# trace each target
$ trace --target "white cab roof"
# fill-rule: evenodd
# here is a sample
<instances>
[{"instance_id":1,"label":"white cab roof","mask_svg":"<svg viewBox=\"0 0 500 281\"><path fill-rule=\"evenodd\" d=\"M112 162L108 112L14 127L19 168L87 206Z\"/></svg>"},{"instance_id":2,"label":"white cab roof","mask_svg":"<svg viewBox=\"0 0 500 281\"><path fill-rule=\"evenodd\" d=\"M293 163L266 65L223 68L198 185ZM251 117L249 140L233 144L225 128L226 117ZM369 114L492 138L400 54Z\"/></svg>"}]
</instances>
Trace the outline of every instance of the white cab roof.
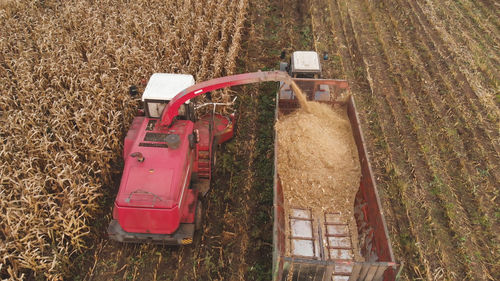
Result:
<instances>
[{"instance_id":1,"label":"white cab roof","mask_svg":"<svg viewBox=\"0 0 500 281\"><path fill-rule=\"evenodd\" d=\"M176 95L183 90L195 84L195 81L192 75L184 74L157 73L156 73L154 73L150 78L147 85L145 90L142 96L142 101L147 100L170 100Z\"/></svg>"},{"instance_id":2,"label":"white cab roof","mask_svg":"<svg viewBox=\"0 0 500 281\"><path fill-rule=\"evenodd\" d=\"M295 51L292 55L292 72L320 72L321 68L318 55L315 51Z\"/></svg>"}]
</instances>

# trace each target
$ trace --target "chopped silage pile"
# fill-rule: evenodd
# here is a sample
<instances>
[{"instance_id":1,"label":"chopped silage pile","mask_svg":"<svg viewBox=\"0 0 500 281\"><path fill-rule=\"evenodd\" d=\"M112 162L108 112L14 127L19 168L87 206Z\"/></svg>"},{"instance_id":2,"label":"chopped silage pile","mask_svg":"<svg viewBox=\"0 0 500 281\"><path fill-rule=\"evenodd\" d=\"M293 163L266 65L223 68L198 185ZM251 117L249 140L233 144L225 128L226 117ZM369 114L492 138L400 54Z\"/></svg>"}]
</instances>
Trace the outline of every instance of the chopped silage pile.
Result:
<instances>
[{"instance_id":1,"label":"chopped silage pile","mask_svg":"<svg viewBox=\"0 0 500 281\"><path fill-rule=\"evenodd\" d=\"M361 172L357 149L345 107L334 108L329 105L315 102L307 102L307 107L303 106L293 113L282 117L276 124L278 147L278 171L284 191L285 210L292 208L304 208L311 209L314 217L323 219L324 212L340 212L343 218L349 225L354 248L355 259L360 260L358 248L356 224L354 218L354 199L359 187Z\"/></svg>"}]
</instances>

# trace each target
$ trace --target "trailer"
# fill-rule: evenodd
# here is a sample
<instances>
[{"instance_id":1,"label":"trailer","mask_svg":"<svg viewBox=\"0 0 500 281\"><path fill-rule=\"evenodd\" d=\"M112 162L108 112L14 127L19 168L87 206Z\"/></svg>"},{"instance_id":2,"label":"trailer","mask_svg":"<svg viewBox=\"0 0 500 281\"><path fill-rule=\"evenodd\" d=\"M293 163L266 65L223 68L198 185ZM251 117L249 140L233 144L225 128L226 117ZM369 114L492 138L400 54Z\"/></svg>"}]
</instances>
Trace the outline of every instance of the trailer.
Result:
<instances>
[{"instance_id":1,"label":"trailer","mask_svg":"<svg viewBox=\"0 0 500 281\"><path fill-rule=\"evenodd\" d=\"M303 56L315 56L314 52L303 52L293 56L289 67L285 62L280 65L281 71L288 71L305 94L307 99L331 105L347 107L347 113L358 152L361 169L361 177L354 205L354 213L357 229L350 229L348 224L342 220L338 212L325 212L319 218L306 208L291 208L285 211L284 192L278 169L278 155L280 148L278 144L278 131L275 130L274 209L273 242L273 281L298 281L309 280L313 281L382 280L396 280L399 267L394 258L378 194L357 113L354 98L350 96L342 102L338 97L349 88L346 80L330 80L316 79L322 74L317 57L313 60L318 63L316 75L311 66L307 67L308 71L305 76L300 76L300 66L293 66L294 62L311 61L303 58ZM300 105L294 94L294 89L282 81L276 96L276 106L275 119L277 120L295 111ZM355 242L364 261L355 261L353 253ZM358 241L351 241L350 231L357 231Z\"/></svg>"}]
</instances>

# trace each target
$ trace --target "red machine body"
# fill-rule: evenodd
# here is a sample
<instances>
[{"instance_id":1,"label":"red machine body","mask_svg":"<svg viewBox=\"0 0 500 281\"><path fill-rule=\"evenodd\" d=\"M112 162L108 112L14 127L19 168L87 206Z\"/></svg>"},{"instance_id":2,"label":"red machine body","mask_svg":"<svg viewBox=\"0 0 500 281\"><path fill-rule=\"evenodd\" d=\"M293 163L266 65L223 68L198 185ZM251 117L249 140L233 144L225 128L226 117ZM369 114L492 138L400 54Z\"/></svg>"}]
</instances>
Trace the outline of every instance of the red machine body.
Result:
<instances>
[{"instance_id":1,"label":"red machine body","mask_svg":"<svg viewBox=\"0 0 500 281\"><path fill-rule=\"evenodd\" d=\"M216 145L233 138L234 114L227 117L213 113L196 120L193 105L189 100L206 92L230 86L269 81L280 81L277 102L276 116L289 113L299 107L294 91L301 88L308 100L343 105L337 98L340 91L349 88L346 80L320 79L321 69L317 53L309 51L294 52L290 67L285 63L280 64L281 71L247 73L219 78L195 84L191 75L167 74L153 74L142 98L145 103L146 115L135 118L125 139L123 154L125 165L119 191L115 201L113 219L108 228L110 238L122 242L150 242L168 244L189 244L199 223L201 206L198 195L206 193L211 179ZM354 98L350 97L346 104L349 118L358 149L362 174L359 191L356 197L354 217L357 221L358 233L361 252L366 261L356 263L350 256L338 258L336 254L352 251L352 244L346 245L335 244L340 241L330 237L346 237L345 233L331 233L338 228L329 226L340 224L326 221L329 214L324 215L325 233L312 225L321 222L311 217L289 217L306 222L293 228L310 230L303 235L295 236L285 231L285 216L281 183L275 166L274 194L273 263L273 279L282 281L299 276L311 280L395 280L398 266L395 262L365 146L354 103ZM289 253L286 249L297 242L299 252ZM290 71L293 80L284 69ZM276 158L278 146L275 142ZM154 77L156 82L150 84ZM313 228L319 230L317 235ZM324 254L325 246L328 254ZM312 242L305 244L300 241ZM149 87L151 91L146 95Z\"/></svg>"},{"instance_id":2,"label":"red machine body","mask_svg":"<svg viewBox=\"0 0 500 281\"><path fill-rule=\"evenodd\" d=\"M186 222L193 221L194 210L182 212L183 209L197 198L195 192L188 187L195 164L196 150L189 147L188 135L193 132L193 122L185 120L180 121L170 128L157 126L147 130L148 123L155 120L139 117L142 123L135 134L135 139L129 143L130 147L126 147L125 151L141 152L145 160L141 162L131 157L127 157L119 192L115 202L117 216L123 229L128 232L165 233L173 233L178 227L182 220ZM177 149L168 149L163 143L159 142L159 138L175 133L180 139Z\"/></svg>"},{"instance_id":3,"label":"red machine body","mask_svg":"<svg viewBox=\"0 0 500 281\"><path fill-rule=\"evenodd\" d=\"M279 81L292 85L292 78L284 71L260 72L241 74L219 78L195 84L192 75L172 74L154 74L150 79L142 98L145 103L146 116L138 116L134 119L131 127L125 139L123 155L125 164L119 191L114 204L113 219L108 228L110 238L122 242L150 242L168 244L191 244L195 230L201 219L201 204L198 199L199 194L205 194L209 189L216 145L233 138L234 115L228 117L213 113L196 120L194 116L195 107L189 102L192 98L217 89L238 85L269 81ZM320 80L325 85L342 84L346 81ZM305 79L294 78L298 83ZM322 92L320 88L312 90Z\"/></svg>"},{"instance_id":4,"label":"red machine body","mask_svg":"<svg viewBox=\"0 0 500 281\"><path fill-rule=\"evenodd\" d=\"M150 118L143 116L135 117L131 127L125 139L123 156L125 163L119 191L115 201L113 213L113 220L108 231L111 237L121 242L145 242L149 241L170 244L187 244L191 242L192 232L194 232L195 216L200 191L195 183L206 182L208 185L211 178L211 159L216 145L232 138L234 115L226 117L217 114L213 116L207 115L194 122L190 120L178 120L170 126L160 126L157 118ZM173 135L175 139L168 140ZM182 232L176 234L180 228Z\"/></svg>"},{"instance_id":5,"label":"red machine body","mask_svg":"<svg viewBox=\"0 0 500 281\"><path fill-rule=\"evenodd\" d=\"M232 139L235 119L234 115L224 116L215 113L206 115L196 120L194 116L194 107L189 100L206 92L230 86L265 81L283 81L290 78L286 72L274 71L243 74L219 78L193 85L189 85L190 78L193 82L192 76L169 74L165 74L161 77L153 75L149 82L155 77L155 84L150 87L149 83L145 91L157 91L145 98L146 116L135 117L125 139L123 152L124 168L119 190L114 204L113 219L108 228L110 238L122 242L150 242L168 244L191 244L197 221L202 217L196 212L200 212L199 194L207 191L210 184L216 145ZM172 98L162 96L158 99L158 92L169 90L169 80L173 88L188 85L188 87Z\"/></svg>"}]
</instances>

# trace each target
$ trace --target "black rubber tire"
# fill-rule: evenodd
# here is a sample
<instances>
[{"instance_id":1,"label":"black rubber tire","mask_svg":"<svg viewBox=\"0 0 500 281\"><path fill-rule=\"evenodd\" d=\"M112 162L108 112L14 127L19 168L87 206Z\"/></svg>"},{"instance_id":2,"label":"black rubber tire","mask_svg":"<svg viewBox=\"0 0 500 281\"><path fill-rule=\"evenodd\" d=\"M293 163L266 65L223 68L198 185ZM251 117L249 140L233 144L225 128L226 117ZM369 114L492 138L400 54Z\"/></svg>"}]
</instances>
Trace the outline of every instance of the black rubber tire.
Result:
<instances>
[{"instance_id":1,"label":"black rubber tire","mask_svg":"<svg viewBox=\"0 0 500 281\"><path fill-rule=\"evenodd\" d=\"M199 199L197 202L197 206L195 212L195 221L194 219L195 227L195 231L198 231L202 229L203 221L203 210L202 203Z\"/></svg>"},{"instance_id":2,"label":"black rubber tire","mask_svg":"<svg viewBox=\"0 0 500 281\"><path fill-rule=\"evenodd\" d=\"M218 137L214 137L212 145L211 155L211 159L210 172L211 177L214 175L216 163L217 163L217 151L218 141ZM212 178L210 180L212 183Z\"/></svg>"},{"instance_id":3,"label":"black rubber tire","mask_svg":"<svg viewBox=\"0 0 500 281\"><path fill-rule=\"evenodd\" d=\"M199 182L199 177L197 172L193 172L191 176L191 185L196 183Z\"/></svg>"}]
</instances>

